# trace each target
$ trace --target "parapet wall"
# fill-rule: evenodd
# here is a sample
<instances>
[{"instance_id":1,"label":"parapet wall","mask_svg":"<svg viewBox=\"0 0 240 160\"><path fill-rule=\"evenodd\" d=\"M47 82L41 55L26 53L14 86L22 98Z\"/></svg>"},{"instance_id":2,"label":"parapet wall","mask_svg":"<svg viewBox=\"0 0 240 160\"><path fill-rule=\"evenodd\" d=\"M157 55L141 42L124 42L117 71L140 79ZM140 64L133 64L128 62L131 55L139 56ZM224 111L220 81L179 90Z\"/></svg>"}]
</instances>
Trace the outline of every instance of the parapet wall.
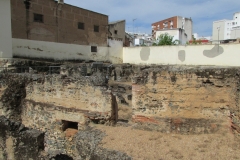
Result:
<instances>
[{"instance_id":1,"label":"parapet wall","mask_svg":"<svg viewBox=\"0 0 240 160\"><path fill-rule=\"evenodd\" d=\"M91 52L91 46L89 45L78 45L74 44L58 43L53 42L37 41L33 40L17 39L13 38L12 40L13 44L13 56L16 57L28 58L47 59L62 61L65 60L76 60L93 61L97 61L110 62L115 64L118 63L122 63L122 41L111 40L107 40L110 46L111 47L97 46L97 52Z\"/></svg>"},{"instance_id":2,"label":"parapet wall","mask_svg":"<svg viewBox=\"0 0 240 160\"><path fill-rule=\"evenodd\" d=\"M239 53L240 44L228 44L224 45L199 45L177 46L162 46L140 47L123 47L123 63L140 64L147 64L168 65L202 65L225 66L240 66L238 59L240 58L240 51Z\"/></svg>"}]
</instances>

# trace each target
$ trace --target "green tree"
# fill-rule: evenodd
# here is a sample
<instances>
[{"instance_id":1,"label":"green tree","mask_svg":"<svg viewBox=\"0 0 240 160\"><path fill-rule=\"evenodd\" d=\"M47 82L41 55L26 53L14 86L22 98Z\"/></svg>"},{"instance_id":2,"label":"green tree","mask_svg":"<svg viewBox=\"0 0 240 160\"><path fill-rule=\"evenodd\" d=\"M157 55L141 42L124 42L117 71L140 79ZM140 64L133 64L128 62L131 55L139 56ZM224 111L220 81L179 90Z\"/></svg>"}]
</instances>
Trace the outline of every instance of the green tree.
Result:
<instances>
[{"instance_id":1,"label":"green tree","mask_svg":"<svg viewBox=\"0 0 240 160\"><path fill-rule=\"evenodd\" d=\"M195 39L194 35L192 35L192 44L196 45L197 44L196 37Z\"/></svg>"},{"instance_id":2,"label":"green tree","mask_svg":"<svg viewBox=\"0 0 240 160\"><path fill-rule=\"evenodd\" d=\"M167 33L163 33L165 34L161 34L158 38L158 42L154 43L153 42L153 46L157 46L168 45L175 45L179 44L179 40L174 40L173 42L173 36L171 36Z\"/></svg>"}]
</instances>

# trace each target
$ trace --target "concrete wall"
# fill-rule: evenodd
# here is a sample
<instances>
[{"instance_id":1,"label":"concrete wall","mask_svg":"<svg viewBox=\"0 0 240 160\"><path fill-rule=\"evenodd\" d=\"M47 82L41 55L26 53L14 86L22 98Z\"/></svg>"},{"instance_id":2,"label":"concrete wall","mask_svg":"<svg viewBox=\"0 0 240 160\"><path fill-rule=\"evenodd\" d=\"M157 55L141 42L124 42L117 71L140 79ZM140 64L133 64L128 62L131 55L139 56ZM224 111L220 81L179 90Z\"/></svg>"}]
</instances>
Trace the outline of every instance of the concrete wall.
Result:
<instances>
[{"instance_id":1,"label":"concrete wall","mask_svg":"<svg viewBox=\"0 0 240 160\"><path fill-rule=\"evenodd\" d=\"M98 13L70 5L66 4L58 4L57 1L51 0L33 0L29 1L29 7L28 9L23 0L11 0L12 18L12 26L13 38L25 39L34 40L64 43L86 45L90 45L107 46L107 34L108 16L103 14ZM34 14L39 14L43 16L43 21L41 22L34 20ZM79 21L84 24L84 28L79 30L78 26ZM94 25L99 26L99 32L94 32Z\"/></svg>"},{"instance_id":2,"label":"concrete wall","mask_svg":"<svg viewBox=\"0 0 240 160\"><path fill-rule=\"evenodd\" d=\"M109 37L117 39L121 39L123 42L124 44L125 42L125 20L121 20L123 21L112 22L112 24L110 21L109 26L109 33L110 31ZM114 32L117 31L117 33Z\"/></svg>"},{"instance_id":3,"label":"concrete wall","mask_svg":"<svg viewBox=\"0 0 240 160\"><path fill-rule=\"evenodd\" d=\"M240 28L236 28L236 29L231 30L231 38L229 39L235 39L240 38Z\"/></svg>"},{"instance_id":4,"label":"concrete wall","mask_svg":"<svg viewBox=\"0 0 240 160\"><path fill-rule=\"evenodd\" d=\"M60 60L84 60L105 61L109 61L113 63L122 63L122 44L120 44L120 42L112 40L109 41L111 47L97 47L97 52L91 52L91 46L83 45L68 44L62 43L49 42L39 41L30 40L18 39L12 38L13 44L13 56L18 57L39 58L49 59Z\"/></svg>"},{"instance_id":5,"label":"concrete wall","mask_svg":"<svg viewBox=\"0 0 240 160\"><path fill-rule=\"evenodd\" d=\"M109 61L116 63L123 63L123 42L118 40L113 40L109 39L108 42L109 46L108 51L109 49Z\"/></svg>"},{"instance_id":6,"label":"concrete wall","mask_svg":"<svg viewBox=\"0 0 240 160\"><path fill-rule=\"evenodd\" d=\"M12 39L11 24L11 16L10 5L10 1L8 0L0 0L0 35L0 58L11 58L12 56L12 42L11 37Z\"/></svg>"},{"instance_id":7,"label":"concrete wall","mask_svg":"<svg viewBox=\"0 0 240 160\"><path fill-rule=\"evenodd\" d=\"M182 46L172 46L140 47L132 47L123 49L123 63L143 64L176 65L205 65L228 66L240 66L239 60L240 56L239 50L240 46L239 44L233 44L229 45L204 45Z\"/></svg>"},{"instance_id":8,"label":"concrete wall","mask_svg":"<svg viewBox=\"0 0 240 160\"><path fill-rule=\"evenodd\" d=\"M188 41L192 39L193 31L193 23L191 19L187 18L185 18L184 28L185 32L187 35L187 39Z\"/></svg>"}]
</instances>

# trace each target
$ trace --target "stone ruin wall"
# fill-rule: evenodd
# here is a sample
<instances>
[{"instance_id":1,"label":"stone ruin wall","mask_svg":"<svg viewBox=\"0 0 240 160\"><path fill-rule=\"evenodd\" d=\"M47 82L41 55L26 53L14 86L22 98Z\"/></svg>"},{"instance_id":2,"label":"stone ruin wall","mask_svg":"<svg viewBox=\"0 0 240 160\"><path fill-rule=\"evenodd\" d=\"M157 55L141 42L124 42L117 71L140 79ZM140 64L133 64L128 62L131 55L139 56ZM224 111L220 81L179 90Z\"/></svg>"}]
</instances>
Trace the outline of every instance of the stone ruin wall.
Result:
<instances>
[{"instance_id":1,"label":"stone ruin wall","mask_svg":"<svg viewBox=\"0 0 240 160\"><path fill-rule=\"evenodd\" d=\"M5 74L1 74L1 90L0 94L1 98L0 113L7 118L15 122L21 123L26 127L39 131L39 137L44 132L44 139L40 142L44 144L43 152L48 154L48 157L53 157L57 155L68 155L72 157L80 157L78 145L75 138L80 137L80 132L84 132L88 127L89 122L110 124L116 120L118 115L117 111L119 107L127 107L132 109L131 116L135 124L131 127L136 129L153 130L168 133L193 134L224 132L235 131L240 132L239 109L239 76L240 70L237 68L225 68L203 67L198 68L173 66L147 66L125 65L115 65L111 70L108 83L103 79L107 76L104 70L86 77L72 72L71 66L67 69L69 73L63 71L59 74L52 75L27 73L21 74L11 74L4 78ZM63 127L63 121L69 121L78 123L78 136L66 136ZM3 143L9 146L7 139L13 136L8 136L4 138L5 132L3 127L1 135ZM17 155L16 151L18 146L14 143L13 147L14 153L8 153L4 150L0 151L8 155ZM12 131L7 131L8 135L12 135ZM9 123L4 120L3 126ZM35 154L40 154L37 150ZM87 145L84 141L83 146Z\"/></svg>"},{"instance_id":2,"label":"stone ruin wall","mask_svg":"<svg viewBox=\"0 0 240 160\"><path fill-rule=\"evenodd\" d=\"M156 68L144 72L140 75L136 76L134 82L132 91L133 100L132 104L133 112L133 120L141 124L149 124L141 127L151 128L160 131L170 133L170 132L187 134L210 133L216 132L222 129L230 130L232 125L232 118L238 118L239 114L239 74L238 76L239 71L235 69L193 69L178 71L161 70L161 69Z\"/></svg>"},{"instance_id":3,"label":"stone ruin wall","mask_svg":"<svg viewBox=\"0 0 240 160\"><path fill-rule=\"evenodd\" d=\"M53 76L45 77L43 81L39 79L28 84L26 88L27 95L25 99L28 102L26 106L32 102L40 103L42 104L46 104L44 108L48 108L49 112L55 115L53 119L60 119L79 122L84 120L84 116L91 118L106 119L111 119L113 115L112 114L112 108L113 110L112 102L113 96L110 91L109 92L105 86L95 86L88 82L86 78L83 77L79 80L68 78L62 78L60 74L57 76Z\"/></svg>"},{"instance_id":4,"label":"stone ruin wall","mask_svg":"<svg viewBox=\"0 0 240 160\"><path fill-rule=\"evenodd\" d=\"M90 78L83 77L79 78L63 75L65 74L52 76L42 75L31 75L33 80L26 85L26 96L24 99L21 119L27 127L37 127L38 122L42 122L49 121L49 122L65 120L79 123L79 128L84 128L88 120L109 121L117 119L117 107L125 106L132 109L132 120L140 125L140 127L147 128L164 132L171 132L188 134L197 133L211 133L223 128L231 128L232 122L238 119L239 111L239 93L238 89L239 83L239 71L235 68L198 68L159 66L143 66L117 65L112 71L108 84L94 85L94 81ZM51 115L47 118L45 115Z\"/></svg>"},{"instance_id":5,"label":"stone ruin wall","mask_svg":"<svg viewBox=\"0 0 240 160\"><path fill-rule=\"evenodd\" d=\"M87 78L81 76L77 78L53 74L54 75L33 74L26 73L22 74L1 74L2 77L1 82L1 99L0 112L1 114L14 122L22 123L26 127L37 130L41 133L45 133L43 142L44 146L44 151L49 154L48 157L52 157L56 155L64 154L73 157L77 157L79 152L76 146L74 138L72 136L77 133L77 130L83 130L88 128L87 126L89 122L100 123L106 123L110 124L115 122L117 117L116 110L117 110L116 99L101 80L101 76L94 76ZM67 133L67 128L63 129L66 123L77 123L76 130L73 130ZM18 155L15 152L17 146L14 141L11 155ZM8 137L3 144L7 144ZM100 85L95 86L96 82ZM11 154L7 154L9 159L10 155ZM12 133L10 129L9 134Z\"/></svg>"}]
</instances>

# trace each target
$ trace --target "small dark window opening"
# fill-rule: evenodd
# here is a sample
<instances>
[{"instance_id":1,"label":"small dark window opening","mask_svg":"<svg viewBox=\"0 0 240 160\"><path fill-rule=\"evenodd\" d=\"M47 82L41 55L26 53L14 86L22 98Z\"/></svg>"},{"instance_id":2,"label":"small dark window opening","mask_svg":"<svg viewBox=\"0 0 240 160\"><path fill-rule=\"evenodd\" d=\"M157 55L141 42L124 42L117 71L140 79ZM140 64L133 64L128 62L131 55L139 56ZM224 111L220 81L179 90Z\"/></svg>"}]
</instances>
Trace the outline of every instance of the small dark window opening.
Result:
<instances>
[{"instance_id":1,"label":"small dark window opening","mask_svg":"<svg viewBox=\"0 0 240 160\"><path fill-rule=\"evenodd\" d=\"M43 23L43 15L39 14L34 14L34 22L38 22Z\"/></svg>"},{"instance_id":2,"label":"small dark window opening","mask_svg":"<svg viewBox=\"0 0 240 160\"><path fill-rule=\"evenodd\" d=\"M132 100L132 95L129 95L127 96L128 100Z\"/></svg>"},{"instance_id":3,"label":"small dark window opening","mask_svg":"<svg viewBox=\"0 0 240 160\"><path fill-rule=\"evenodd\" d=\"M97 46L91 46L91 52L97 52Z\"/></svg>"},{"instance_id":4,"label":"small dark window opening","mask_svg":"<svg viewBox=\"0 0 240 160\"><path fill-rule=\"evenodd\" d=\"M62 120L62 130L64 131L69 128L76 129L78 130L78 123L76 122L74 122Z\"/></svg>"},{"instance_id":5,"label":"small dark window opening","mask_svg":"<svg viewBox=\"0 0 240 160\"><path fill-rule=\"evenodd\" d=\"M80 22L78 24L78 29L80 29L84 30L84 23Z\"/></svg>"},{"instance_id":6,"label":"small dark window opening","mask_svg":"<svg viewBox=\"0 0 240 160\"><path fill-rule=\"evenodd\" d=\"M50 160L73 160L73 158L67 155L61 154L57 155L56 156L51 158Z\"/></svg>"},{"instance_id":7,"label":"small dark window opening","mask_svg":"<svg viewBox=\"0 0 240 160\"><path fill-rule=\"evenodd\" d=\"M115 30L114 33L117 34L118 32L119 31Z\"/></svg>"},{"instance_id":8,"label":"small dark window opening","mask_svg":"<svg viewBox=\"0 0 240 160\"><path fill-rule=\"evenodd\" d=\"M94 32L99 32L99 26L98 25L94 25Z\"/></svg>"}]
</instances>

